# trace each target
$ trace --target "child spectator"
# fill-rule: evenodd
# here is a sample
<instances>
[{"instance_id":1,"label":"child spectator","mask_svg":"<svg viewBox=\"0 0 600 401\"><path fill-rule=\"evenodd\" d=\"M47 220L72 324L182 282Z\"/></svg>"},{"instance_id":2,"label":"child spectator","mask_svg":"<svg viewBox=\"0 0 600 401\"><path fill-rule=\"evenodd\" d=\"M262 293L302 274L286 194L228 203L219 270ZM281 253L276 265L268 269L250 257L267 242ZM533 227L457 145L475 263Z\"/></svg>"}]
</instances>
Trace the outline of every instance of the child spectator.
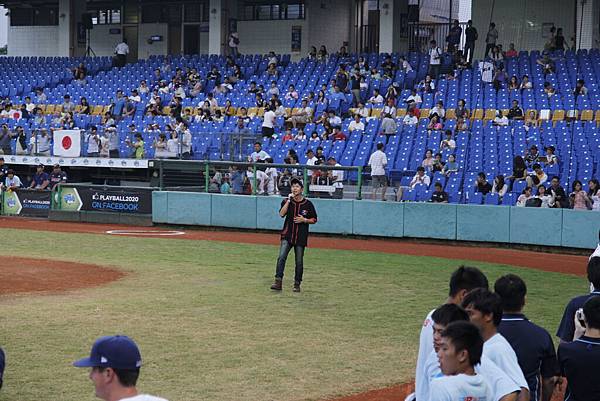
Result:
<instances>
[{"instance_id":1,"label":"child spectator","mask_svg":"<svg viewBox=\"0 0 600 401\"><path fill-rule=\"evenodd\" d=\"M434 184L435 190L431 196L430 202L435 203L448 203L449 199L448 194L444 191L443 190L442 185L439 181Z\"/></svg>"}]
</instances>

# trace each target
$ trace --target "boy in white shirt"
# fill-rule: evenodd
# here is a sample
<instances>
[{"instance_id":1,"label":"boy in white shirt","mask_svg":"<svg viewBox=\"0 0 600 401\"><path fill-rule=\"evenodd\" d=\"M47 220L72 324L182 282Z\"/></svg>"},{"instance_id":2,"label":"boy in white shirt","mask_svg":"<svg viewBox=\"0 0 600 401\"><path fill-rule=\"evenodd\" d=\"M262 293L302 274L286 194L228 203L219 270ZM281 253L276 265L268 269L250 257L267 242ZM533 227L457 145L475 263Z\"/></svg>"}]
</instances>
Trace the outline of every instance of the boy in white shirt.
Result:
<instances>
[{"instance_id":1,"label":"boy in white shirt","mask_svg":"<svg viewBox=\"0 0 600 401\"><path fill-rule=\"evenodd\" d=\"M437 354L439 359L441 371L446 376L434 379L431 383L429 401L451 401L462 400L493 401L493 394L490 387L482 376L475 372L475 366L480 363L483 345L483 339L477 327L469 322L457 321L448 325L441 335L440 347Z\"/></svg>"},{"instance_id":2,"label":"boy in white shirt","mask_svg":"<svg viewBox=\"0 0 600 401\"><path fill-rule=\"evenodd\" d=\"M365 127L363 122L361 121L361 117L359 114L355 114L354 119L354 120L350 122L348 129L349 132L353 132L355 130L364 131Z\"/></svg>"},{"instance_id":3,"label":"boy in white shirt","mask_svg":"<svg viewBox=\"0 0 600 401\"><path fill-rule=\"evenodd\" d=\"M380 95L379 90L375 89L373 95L369 100L369 103L376 105L380 105L384 103L384 98Z\"/></svg>"},{"instance_id":4,"label":"boy in white shirt","mask_svg":"<svg viewBox=\"0 0 600 401\"><path fill-rule=\"evenodd\" d=\"M483 348L483 355L488 358L498 366L515 383L522 389L517 400L529 400L530 397L528 384L518 363L517 357L513 349L510 344L502 335L497 332L497 327L500 323L502 318L502 307L500 297L496 294L489 291L488 289L478 288L468 293L463 300L462 305L469 314L470 321L480 329L483 338L485 342Z\"/></svg>"},{"instance_id":5,"label":"boy in white shirt","mask_svg":"<svg viewBox=\"0 0 600 401\"><path fill-rule=\"evenodd\" d=\"M451 274L449 282L449 294L446 300L446 304L461 304L467 293L476 288L488 288L488 281L485 275L477 268L461 266ZM431 310L425 318L421 328L419 343L419 349L415 377L417 398L423 399L421 391L424 382L423 379L424 375L425 363L428 357L433 351L433 326L435 322L432 317L435 310Z\"/></svg>"}]
</instances>

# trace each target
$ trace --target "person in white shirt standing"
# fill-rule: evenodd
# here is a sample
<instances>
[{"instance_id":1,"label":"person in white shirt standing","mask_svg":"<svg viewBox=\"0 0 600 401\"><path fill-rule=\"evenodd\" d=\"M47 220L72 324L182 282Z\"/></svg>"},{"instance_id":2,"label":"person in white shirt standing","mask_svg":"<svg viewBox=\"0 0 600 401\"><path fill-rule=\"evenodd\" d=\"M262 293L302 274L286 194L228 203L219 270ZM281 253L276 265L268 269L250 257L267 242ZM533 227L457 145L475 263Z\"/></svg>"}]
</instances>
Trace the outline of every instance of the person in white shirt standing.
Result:
<instances>
[{"instance_id":1,"label":"person in white shirt standing","mask_svg":"<svg viewBox=\"0 0 600 401\"><path fill-rule=\"evenodd\" d=\"M116 59L115 66L120 67L124 67L126 64L127 60L127 56L129 52L129 47L127 43L127 41L124 37L123 41L116 46L115 51Z\"/></svg>"},{"instance_id":2,"label":"person in white shirt standing","mask_svg":"<svg viewBox=\"0 0 600 401\"><path fill-rule=\"evenodd\" d=\"M430 47L428 51L429 59L429 67L428 74L435 80L438 76L440 71L442 51L437 45L436 40L430 40Z\"/></svg>"},{"instance_id":3,"label":"person in white shirt standing","mask_svg":"<svg viewBox=\"0 0 600 401\"><path fill-rule=\"evenodd\" d=\"M265 137L272 138L274 134L274 128L276 120L276 115L271 106L267 106L263 117L262 132L262 136Z\"/></svg>"},{"instance_id":4,"label":"person in white shirt standing","mask_svg":"<svg viewBox=\"0 0 600 401\"><path fill-rule=\"evenodd\" d=\"M462 305L469 315L470 321L478 327L485 342L483 348L483 353L484 357L488 358L507 374L511 380L519 386L521 390L517 399L519 401L530 399L529 388L520 366L516 355L511 345L502 335L497 332L497 327L500 323L502 319L502 307L501 298L487 289L479 288L468 293L463 300Z\"/></svg>"},{"instance_id":5,"label":"person in white shirt standing","mask_svg":"<svg viewBox=\"0 0 600 401\"><path fill-rule=\"evenodd\" d=\"M381 198L382 202L386 200L385 196L387 191L388 183L387 177L385 169L388 162L387 157L384 151L384 144L380 142L377 145L377 149L369 158L368 164L371 168L371 175L373 188L372 193L372 199L376 201L379 188L382 188Z\"/></svg>"},{"instance_id":6,"label":"person in white shirt standing","mask_svg":"<svg viewBox=\"0 0 600 401\"><path fill-rule=\"evenodd\" d=\"M475 366L479 364L481 360L483 345L483 339L477 327L471 323L462 321L456 321L448 325L441 335L440 347L438 353L440 368L444 376L432 380L429 401L449 401L464 400L493 401L494 397L491 388L483 377L475 372Z\"/></svg>"},{"instance_id":7,"label":"person in white shirt standing","mask_svg":"<svg viewBox=\"0 0 600 401\"><path fill-rule=\"evenodd\" d=\"M116 335L99 338L94 344L88 357L79 360L73 363L74 367L91 368L89 375L90 380L94 383L96 397L106 401L168 401L162 398L144 394L139 394L136 386L142 363L141 354L135 342L127 336Z\"/></svg>"}]
</instances>

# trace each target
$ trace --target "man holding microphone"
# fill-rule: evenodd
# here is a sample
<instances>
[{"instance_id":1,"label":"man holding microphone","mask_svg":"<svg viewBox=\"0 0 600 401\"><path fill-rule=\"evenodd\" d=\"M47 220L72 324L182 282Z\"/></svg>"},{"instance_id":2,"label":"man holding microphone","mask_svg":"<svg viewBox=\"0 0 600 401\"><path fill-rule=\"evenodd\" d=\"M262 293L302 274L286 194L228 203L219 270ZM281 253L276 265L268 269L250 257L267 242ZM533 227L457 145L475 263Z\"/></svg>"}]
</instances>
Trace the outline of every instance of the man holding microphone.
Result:
<instances>
[{"instance_id":1,"label":"man holding microphone","mask_svg":"<svg viewBox=\"0 0 600 401\"><path fill-rule=\"evenodd\" d=\"M297 178L291 179L291 192L287 199L282 201L279 216L286 219L281 234L281 244L276 269L275 281L271 288L276 291L282 291L282 282L288 254L293 246L295 257L295 279L293 291L299 293L303 275L303 262L304 250L307 245L309 230L309 224L315 224L317 221L317 214L313 204L302 195L303 187L303 183Z\"/></svg>"}]
</instances>

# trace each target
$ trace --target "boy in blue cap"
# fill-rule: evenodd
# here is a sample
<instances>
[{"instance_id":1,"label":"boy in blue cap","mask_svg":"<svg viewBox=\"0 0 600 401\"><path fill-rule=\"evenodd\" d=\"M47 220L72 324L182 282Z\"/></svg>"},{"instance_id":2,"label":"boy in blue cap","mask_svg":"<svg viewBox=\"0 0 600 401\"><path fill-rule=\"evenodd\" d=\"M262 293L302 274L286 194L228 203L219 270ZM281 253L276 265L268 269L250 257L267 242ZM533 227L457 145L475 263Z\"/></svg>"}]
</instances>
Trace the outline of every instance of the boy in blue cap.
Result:
<instances>
[{"instance_id":1,"label":"boy in blue cap","mask_svg":"<svg viewBox=\"0 0 600 401\"><path fill-rule=\"evenodd\" d=\"M102 337L95 341L89 357L81 359L72 364L76 367L87 367L91 368L89 376L95 386L95 395L105 401L168 401L162 398L138 393L136 386L142 361L140 352L135 342L130 337L117 335Z\"/></svg>"}]
</instances>

